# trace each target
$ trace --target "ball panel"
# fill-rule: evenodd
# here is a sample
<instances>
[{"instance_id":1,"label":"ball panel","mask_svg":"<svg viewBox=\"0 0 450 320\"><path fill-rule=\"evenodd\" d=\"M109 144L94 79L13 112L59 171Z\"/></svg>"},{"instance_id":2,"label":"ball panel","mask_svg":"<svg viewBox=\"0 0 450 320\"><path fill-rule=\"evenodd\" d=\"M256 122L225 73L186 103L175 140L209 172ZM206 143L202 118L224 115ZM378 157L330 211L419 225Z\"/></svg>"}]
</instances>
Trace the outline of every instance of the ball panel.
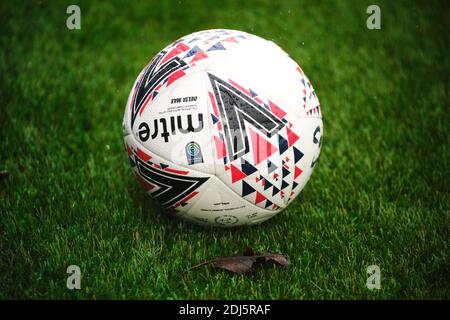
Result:
<instances>
[{"instance_id":1,"label":"ball panel","mask_svg":"<svg viewBox=\"0 0 450 320\"><path fill-rule=\"evenodd\" d=\"M258 223L272 217L276 212L262 209L247 201L231 190L216 177L193 170L188 170L157 155L143 146L131 135L127 135L124 142L136 177L147 193L156 199L166 209L168 213L200 224L206 224L226 227Z\"/></svg>"},{"instance_id":2,"label":"ball panel","mask_svg":"<svg viewBox=\"0 0 450 320\"><path fill-rule=\"evenodd\" d=\"M309 179L314 169L320 153L323 131L322 119L318 118L302 118L296 122L294 127L292 129L292 133L295 126L297 130L296 133L298 140L286 151L284 159L281 158L283 169L282 175L288 186L285 193L285 206L286 206L297 197ZM288 133L288 141L290 135Z\"/></svg>"},{"instance_id":3,"label":"ball panel","mask_svg":"<svg viewBox=\"0 0 450 320\"><path fill-rule=\"evenodd\" d=\"M254 205L231 190L222 181L213 176L208 186L202 193L198 199L189 209L187 213L180 216L183 218L201 224L207 224L222 227L229 227L253 224L258 223L270 218L278 212L266 210Z\"/></svg>"},{"instance_id":4,"label":"ball panel","mask_svg":"<svg viewBox=\"0 0 450 320\"><path fill-rule=\"evenodd\" d=\"M172 214L176 214L179 212L187 212L198 199L200 194L206 190L210 182L211 175L206 174L195 170L189 170L170 161L145 148L131 134L124 137L125 144L130 162L133 168L136 177L146 191L160 203L165 208Z\"/></svg>"},{"instance_id":5,"label":"ball panel","mask_svg":"<svg viewBox=\"0 0 450 320\"><path fill-rule=\"evenodd\" d=\"M159 89L157 97L148 103L135 120L132 131L136 139L149 150L157 154L161 157L188 169L211 174L215 173L213 149L211 145L211 135L209 131L210 114L207 109L205 82L204 73L200 71L188 74L167 87Z\"/></svg>"},{"instance_id":6,"label":"ball panel","mask_svg":"<svg viewBox=\"0 0 450 320\"><path fill-rule=\"evenodd\" d=\"M212 114L221 120L211 127L211 132L215 141L216 153L222 155L223 163L216 162L216 175L233 190L247 200L265 209L277 210L286 206L299 193L309 177L311 169L309 161L317 152L315 147L311 146L312 134L317 126L322 126L322 121L320 117L308 118L299 118L288 108L274 104L275 99L266 95L263 90L245 83L236 81L225 73L220 74L212 71L207 73L210 80L209 103Z\"/></svg>"}]
</instances>

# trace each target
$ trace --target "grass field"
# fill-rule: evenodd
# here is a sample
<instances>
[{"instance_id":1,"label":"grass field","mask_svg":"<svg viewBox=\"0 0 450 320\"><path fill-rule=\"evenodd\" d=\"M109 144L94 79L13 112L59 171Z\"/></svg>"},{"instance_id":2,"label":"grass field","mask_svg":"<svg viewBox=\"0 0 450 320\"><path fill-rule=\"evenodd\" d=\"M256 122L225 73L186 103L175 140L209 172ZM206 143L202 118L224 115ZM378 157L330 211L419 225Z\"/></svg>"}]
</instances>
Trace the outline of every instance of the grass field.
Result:
<instances>
[{"instance_id":1,"label":"grass field","mask_svg":"<svg viewBox=\"0 0 450 320\"><path fill-rule=\"evenodd\" d=\"M450 298L449 211L450 207L449 128L450 6L446 1L219 1L139 2L133 5L116 2L72 1L2 1L0 5L0 169L9 173L0 183L0 298L98 298L193 299L213 298L324 299L379 299ZM144 64L164 46L182 35L208 28L240 29L273 40L288 52L303 68L316 89L323 109L325 134L321 156L311 180L296 201L281 214L260 226L228 230L197 227L166 216L157 210L133 177L123 146L121 121L129 89ZM291 262L287 270L267 265L249 278L202 268L183 273L192 265L214 257L239 253L247 244L259 251L282 252ZM81 7L81 30L69 31L66 27L66 7L74 2ZM82 273L82 290L66 289L66 268L72 264L79 265ZM381 267L381 290L366 289L366 268L373 263ZM368 30L366 7L375 3L381 7L381 30Z\"/></svg>"}]
</instances>

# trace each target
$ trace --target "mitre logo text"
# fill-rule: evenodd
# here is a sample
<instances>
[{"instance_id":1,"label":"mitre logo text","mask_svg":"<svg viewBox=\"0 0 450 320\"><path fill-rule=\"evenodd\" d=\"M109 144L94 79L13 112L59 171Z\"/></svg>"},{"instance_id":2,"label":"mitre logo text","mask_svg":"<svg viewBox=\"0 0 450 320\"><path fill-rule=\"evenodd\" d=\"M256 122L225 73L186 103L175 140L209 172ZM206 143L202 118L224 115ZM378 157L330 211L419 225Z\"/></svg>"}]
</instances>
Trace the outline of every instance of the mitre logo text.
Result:
<instances>
[{"instance_id":1,"label":"mitre logo text","mask_svg":"<svg viewBox=\"0 0 450 320\"><path fill-rule=\"evenodd\" d=\"M203 121L203 114L199 113L196 115L189 114L187 115L182 115L172 116L168 118L164 118L156 119L151 122L144 122L140 123L138 129L138 133L139 139L143 142L147 141L149 138L154 139L158 137L158 135L162 137L166 143L169 142L169 137L173 135L180 134L196 133L202 131L204 126Z\"/></svg>"}]
</instances>

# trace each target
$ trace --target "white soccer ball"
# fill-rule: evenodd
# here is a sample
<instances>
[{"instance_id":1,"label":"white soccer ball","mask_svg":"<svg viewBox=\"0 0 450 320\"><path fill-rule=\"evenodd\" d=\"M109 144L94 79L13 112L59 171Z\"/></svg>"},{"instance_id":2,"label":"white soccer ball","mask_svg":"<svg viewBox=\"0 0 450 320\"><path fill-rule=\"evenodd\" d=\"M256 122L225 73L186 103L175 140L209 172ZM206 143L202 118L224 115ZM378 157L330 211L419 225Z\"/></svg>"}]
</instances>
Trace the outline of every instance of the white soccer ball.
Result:
<instances>
[{"instance_id":1,"label":"white soccer ball","mask_svg":"<svg viewBox=\"0 0 450 320\"><path fill-rule=\"evenodd\" d=\"M123 123L125 144L135 175L147 192L152 196L171 214L201 224L220 226L236 226L260 223L272 217L285 208L301 191L309 179L319 156L323 132L321 108L313 88L302 70L285 52L272 42L244 32L220 29L196 32L174 42L157 54L145 67L137 78L128 98Z\"/></svg>"}]
</instances>

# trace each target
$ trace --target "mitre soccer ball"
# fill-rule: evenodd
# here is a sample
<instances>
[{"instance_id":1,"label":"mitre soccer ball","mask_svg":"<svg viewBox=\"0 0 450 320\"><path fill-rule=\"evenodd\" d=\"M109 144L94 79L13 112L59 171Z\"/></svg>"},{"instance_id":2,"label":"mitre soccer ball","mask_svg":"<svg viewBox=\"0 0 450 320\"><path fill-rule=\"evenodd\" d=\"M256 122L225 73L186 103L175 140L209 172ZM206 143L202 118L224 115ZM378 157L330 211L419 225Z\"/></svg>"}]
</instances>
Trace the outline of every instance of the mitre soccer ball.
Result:
<instances>
[{"instance_id":1,"label":"mitre soccer ball","mask_svg":"<svg viewBox=\"0 0 450 320\"><path fill-rule=\"evenodd\" d=\"M272 42L244 32L232 30L207 30L191 34L172 43L152 58L138 76L129 94L123 122L125 146L135 175L144 188L169 214L202 224L218 226L236 226L257 224L271 218L289 205L301 191L309 179L320 153L323 131L321 108L316 93L302 70L285 52Z\"/></svg>"}]
</instances>

